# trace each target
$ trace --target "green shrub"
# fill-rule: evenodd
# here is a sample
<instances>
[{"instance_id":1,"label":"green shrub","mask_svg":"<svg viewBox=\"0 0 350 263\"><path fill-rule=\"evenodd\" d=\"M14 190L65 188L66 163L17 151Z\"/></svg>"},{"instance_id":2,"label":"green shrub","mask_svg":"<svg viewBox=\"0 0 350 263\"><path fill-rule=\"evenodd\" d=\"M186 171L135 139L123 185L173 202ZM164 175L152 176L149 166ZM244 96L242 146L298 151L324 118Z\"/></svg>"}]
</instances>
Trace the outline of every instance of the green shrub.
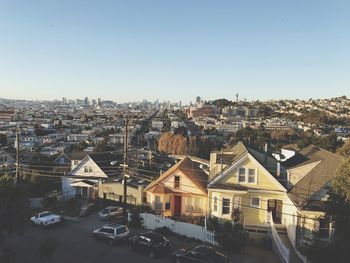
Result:
<instances>
[{"instance_id":1,"label":"green shrub","mask_svg":"<svg viewBox=\"0 0 350 263\"><path fill-rule=\"evenodd\" d=\"M215 237L217 241L221 246L224 250L229 251L239 252L245 249L249 239L249 235L248 231L244 229L242 225L239 223L232 224L230 221L224 223L222 227L218 229L219 230L215 232Z\"/></svg>"},{"instance_id":2,"label":"green shrub","mask_svg":"<svg viewBox=\"0 0 350 263\"><path fill-rule=\"evenodd\" d=\"M142 212L142 207L140 206L136 206L131 210L130 225L132 227L137 228L141 228L143 225L143 220L140 215Z\"/></svg>"}]
</instances>

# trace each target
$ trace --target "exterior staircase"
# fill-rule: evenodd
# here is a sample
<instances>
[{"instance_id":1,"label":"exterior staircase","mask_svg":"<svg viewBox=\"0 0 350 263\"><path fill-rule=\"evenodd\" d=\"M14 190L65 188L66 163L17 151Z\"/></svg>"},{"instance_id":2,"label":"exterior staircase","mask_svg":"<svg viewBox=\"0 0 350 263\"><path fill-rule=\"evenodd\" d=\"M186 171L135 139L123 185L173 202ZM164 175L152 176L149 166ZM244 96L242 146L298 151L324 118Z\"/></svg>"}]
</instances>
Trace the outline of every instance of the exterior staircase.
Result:
<instances>
[{"instance_id":1,"label":"exterior staircase","mask_svg":"<svg viewBox=\"0 0 350 263\"><path fill-rule=\"evenodd\" d=\"M287 231L284 225L280 224L274 224L275 228L280 239L285 247L289 249L289 261L287 262L294 263L303 263L303 262L296 253L293 246L290 241L287 234Z\"/></svg>"}]
</instances>

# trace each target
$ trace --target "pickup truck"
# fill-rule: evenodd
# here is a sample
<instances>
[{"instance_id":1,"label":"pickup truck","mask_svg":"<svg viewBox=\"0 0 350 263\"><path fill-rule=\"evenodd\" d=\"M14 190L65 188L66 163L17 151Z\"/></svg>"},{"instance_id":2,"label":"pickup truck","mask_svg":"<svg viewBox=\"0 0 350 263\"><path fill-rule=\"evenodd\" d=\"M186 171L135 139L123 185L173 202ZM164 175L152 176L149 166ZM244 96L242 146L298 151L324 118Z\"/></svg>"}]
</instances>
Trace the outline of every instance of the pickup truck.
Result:
<instances>
[{"instance_id":1,"label":"pickup truck","mask_svg":"<svg viewBox=\"0 0 350 263\"><path fill-rule=\"evenodd\" d=\"M31 218L31 222L36 225L43 226L53 225L59 223L63 221L63 217L58 215L52 214L52 213L48 211L43 211L45 212L41 212Z\"/></svg>"}]
</instances>

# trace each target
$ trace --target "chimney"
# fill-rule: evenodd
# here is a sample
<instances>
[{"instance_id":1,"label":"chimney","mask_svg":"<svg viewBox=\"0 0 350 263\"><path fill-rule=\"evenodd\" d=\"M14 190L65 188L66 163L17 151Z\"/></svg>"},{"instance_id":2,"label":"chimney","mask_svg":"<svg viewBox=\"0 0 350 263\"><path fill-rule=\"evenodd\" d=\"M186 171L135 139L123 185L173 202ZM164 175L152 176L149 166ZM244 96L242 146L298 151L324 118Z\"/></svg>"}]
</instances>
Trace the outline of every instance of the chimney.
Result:
<instances>
[{"instance_id":1,"label":"chimney","mask_svg":"<svg viewBox=\"0 0 350 263\"><path fill-rule=\"evenodd\" d=\"M280 162L281 161L277 160L277 165L276 176L279 177L280 175Z\"/></svg>"},{"instance_id":2,"label":"chimney","mask_svg":"<svg viewBox=\"0 0 350 263\"><path fill-rule=\"evenodd\" d=\"M268 147L266 142L265 144L264 155L264 164L267 164L267 151Z\"/></svg>"}]
</instances>

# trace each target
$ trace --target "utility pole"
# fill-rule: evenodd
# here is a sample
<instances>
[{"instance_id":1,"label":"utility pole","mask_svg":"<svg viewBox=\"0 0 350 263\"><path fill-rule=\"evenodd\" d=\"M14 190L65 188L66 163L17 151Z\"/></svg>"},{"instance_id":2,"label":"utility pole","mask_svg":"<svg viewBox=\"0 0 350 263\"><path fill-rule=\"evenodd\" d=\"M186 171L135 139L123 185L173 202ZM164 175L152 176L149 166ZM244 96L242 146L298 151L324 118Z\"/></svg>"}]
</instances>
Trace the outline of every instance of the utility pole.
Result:
<instances>
[{"instance_id":1,"label":"utility pole","mask_svg":"<svg viewBox=\"0 0 350 263\"><path fill-rule=\"evenodd\" d=\"M16 186L18 184L19 176L19 129L17 126L16 131L16 167L15 182Z\"/></svg>"},{"instance_id":2,"label":"utility pole","mask_svg":"<svg viewBox=\"0 0 350 263\"><path fill-rule=\"evenodd\" d=\"M128 124L129 120L127 116L125 122L125 129L124 148L124 155L123 174L123 216L125 224L129 223L128 222L127 209L127 177L126 170L128 166Z\"/></svg>"}]
</instances>

